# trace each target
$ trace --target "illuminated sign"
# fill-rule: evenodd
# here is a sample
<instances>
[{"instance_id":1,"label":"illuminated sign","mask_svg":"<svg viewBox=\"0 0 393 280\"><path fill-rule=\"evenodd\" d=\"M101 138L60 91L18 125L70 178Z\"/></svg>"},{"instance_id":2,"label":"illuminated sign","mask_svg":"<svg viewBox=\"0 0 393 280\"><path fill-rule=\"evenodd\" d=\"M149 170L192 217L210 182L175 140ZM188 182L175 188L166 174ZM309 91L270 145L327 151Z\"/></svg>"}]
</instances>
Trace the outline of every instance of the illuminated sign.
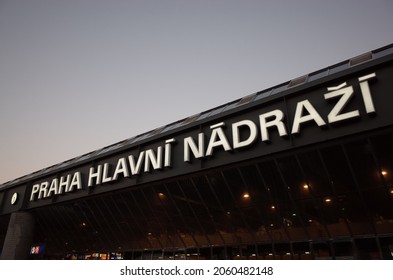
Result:
<instances>
[{"instance_id":1,"label":"illuminated sign","mask_svg":"<svg viewBox=\"0 0 393 280\"><path fill-rule=\"evenodd\" d=\"M42 254L44 249L44 245L35 245L37 246L32 246L30 250L30 255L35 255Z\"/></svg>"},{"instance_id":2,"label":"illuminated sign","mask_svg":"<svg viewBox=\"0 0 393 280\"><path fill-rule=\"evenodd\" d=\"M84 174L80 171L67 174L45 181L33 184L30 196L30 201L35 201L80 190L86 187L91 188L104 184L118 181L122 178L130 178L139 176L145 173L150 173L155 170L164 170L173 167L174 150L172 145L181 142L183 147L182 164L191 164L196 160L207 158L213 158L217 150L222 150L226 152L239 151L249 148L258 141L265 143L273 142L270 134L274 133L285 139L292 135L300 135L301 131L308 126L314 126L324 128L330 124L335 124L353 119L361 119L361 115L370 116L376 114L376 110L368 81L377 79L376 72L356 78L359 85L356 89L345 82L335 86L328 87L319 103L315 104L312 97L299 100L290 105L292 110L283 110L278 106L269 111L258 114L256 119L243 119L235 121L222 121L209 126L208 132L201 132L193 136L185 136L179 139L171 138L166 140L160 145L154 148L146 149L141 149L136 153L118 157L114 163L104 162L88 168L88 173ZM356 108L349 106L350 102L355 98L359 101ZM331 108L328 112L324 103L328 103ZM330 126L334 130L334 125Z\"/></svg>"}]
</instances>

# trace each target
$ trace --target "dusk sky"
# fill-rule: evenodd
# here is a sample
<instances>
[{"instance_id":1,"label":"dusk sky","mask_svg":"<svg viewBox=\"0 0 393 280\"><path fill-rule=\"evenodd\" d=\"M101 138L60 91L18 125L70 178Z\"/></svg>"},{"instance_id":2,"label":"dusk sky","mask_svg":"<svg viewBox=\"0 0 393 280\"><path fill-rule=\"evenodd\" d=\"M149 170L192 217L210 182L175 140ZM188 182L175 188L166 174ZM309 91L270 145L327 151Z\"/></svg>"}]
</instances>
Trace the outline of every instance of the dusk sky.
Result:
<instances>
[{"instance_id":1,"label":"dusk sky","mask_svg":"<svg viewBox=\"0 0 393 280\"><path fill-rule=\"evenodd\" d=\"M364 53L393 43L393 0L265 1L237 0L183 1L86 0L0 0L0 184L5 182L173 122Z\"/></svg>"}]
</instances>

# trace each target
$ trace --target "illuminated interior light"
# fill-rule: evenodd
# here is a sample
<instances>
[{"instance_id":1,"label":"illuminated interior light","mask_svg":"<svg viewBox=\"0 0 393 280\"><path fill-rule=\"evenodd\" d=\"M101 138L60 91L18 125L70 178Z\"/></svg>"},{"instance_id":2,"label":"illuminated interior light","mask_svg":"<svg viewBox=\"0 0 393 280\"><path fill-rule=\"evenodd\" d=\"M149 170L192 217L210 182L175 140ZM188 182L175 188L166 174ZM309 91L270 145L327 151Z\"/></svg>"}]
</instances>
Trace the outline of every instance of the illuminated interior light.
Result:
<instances>
[{"instance_id":1,"label":"illuminated interior light","mask_svg":"<svg viewBox=\"0 0 393 280\"><path fill-rule=\"evenodd\" d=\"M307 251L304 253L307 254L307 255L311 253Z\"/></svg>"},{"instance_id":2,"label":"illuminated interior light","mask_svg":"<svg viewBox=\"0 0 393 280\"><path fill-rule=\"evenodd\" d=\"M232 213L229 211L225 213L228 215L230 215Z\"/></svg>"},{"instance_id":3,"label":"illuminated interior light","mask_svg":"<svg viewBox=\"0 0 393 280\"><path fill-rule=\"evenodd\" d=\"M311 219L309 219L310 224L313 220Z\"/></svg>"},{"instance_id":4,"label":"illuminated interior light","mask_svg":"<svg viewBox=\"0 0 393 280\"><path fill-rule=\"evenodd\" d=\"M291 255L291 253L287 252L286 255Z\"/></svg>"},{"instance_id":5,"label":"illuminated interior light","mask_svg":"<svg viewBox=\"0 0 393 280\"><path fill-rule=\"evenodd\" d=\"M250 255L253 257L254 257L257 255L255 254Z\"/></svg>"},{"instance_id":6,"label":"illuminated interior light","mask_svg":"<svg viewBox=\"0 0 393 280\"><path fill-rule=\"evenodd\" d=\"M273 254L271 253L267 254L270 256L273 256Z\"/></svg>"},{"instance_id":7,"label":"illuminated interior light","mask_svg":"<svg viewBox=\"0 0 393 280\"><path fill-rule=\"evenodd\" d=\"M250 198L250 197L249 193L244 193L243 196L243 198L248 199L246 198Z\"/></svg>"},{"instance_id":8,"label":"illuminated interior light","mask_svg":"<svg viewBox=\"0 0 393 280\"><path fill-rule=\"evenodd\" d=\"M272 204L271 209L275 209L275 206L273 205Z\"/></svg>"},{"instance_id":9,"label":"illuminated interior light","mask_svg":"<svg viewBox=\"0 0 393 280\"><path fill-rule=\"evenodd\" d=\"M160 192L161 193L158 193L159 198L164 199L165 198L165 194Z\"/></svg>"},{"instance_id":10,"label":"illuminated interior light","mask_svg":"<svg viewBox=\"0 0 393 280\"><path fill-rule=\"evenodd\" d=\"M388 174L387 171L383 170L382 169L381 174L384 176Z\"/></svg>"},{"instance_id":11,"label":"illuminated interior light","mask_svg":"<svg viewBox=\"0 0 393 280\"><path fill-rule=\"evenodd\" d=\"M291 215L295 217L296 215L296 213L294 213Z\"/></svg>"},{"instance_id":12,"label":"illuminated interior light","mask_svg":"<svg viewBox=\"0 0 393 280\"><path fill-rule=\"evenodd\" d=\"M274 224L270 224L271 227L274 227Z\"/></svg>"},{"instance_id":13,"label":"illuminated interior light","mask_svg":"<svg viewBox=\"0 0 393 280\"><path fill-rule=\"evenodd\" d=\"M150 232L147 234L150 236L153 234Z\"/></svg>"},{"instance_id":14,"label":"illuminated interior light","mask_svg":"<svg viewBox=\"0 0 393 280\"><path fill-rule=\"evenodd\" d=\"M390 193L393 194L393 189L392 190L391 188Z\"/></svg>"},{"instance_id":15,"label":"illuminated interior light","mask_svg":"<svg viewBox=\"0 0 393 280\"><path fill-rule=\"evenodd\" d=\"M325 201L326 203L330 203L332 201L331 198L326 198Z\"/></svg>"},{"instance_id":16,"label":"illuminated interior light","mask_svg":"<svg viewBox=\"0 0 393 280\"><path fill-rule=\"evenodd\" d=\"M308 189L310 187L306 184L304 185L303 186L304 189Z\"/></svg>"}]
</instances>

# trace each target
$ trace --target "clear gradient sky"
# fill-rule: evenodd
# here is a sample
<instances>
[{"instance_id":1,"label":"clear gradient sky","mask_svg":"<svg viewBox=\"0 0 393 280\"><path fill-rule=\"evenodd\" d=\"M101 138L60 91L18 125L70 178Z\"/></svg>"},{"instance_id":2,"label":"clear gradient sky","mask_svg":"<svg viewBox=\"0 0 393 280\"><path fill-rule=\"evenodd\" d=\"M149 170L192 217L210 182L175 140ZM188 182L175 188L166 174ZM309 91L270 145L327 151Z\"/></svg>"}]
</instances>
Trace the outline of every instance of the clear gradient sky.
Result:
<instances>
[{"instance_id":1,"label":"clear gradient sky","mask_svg":"<svg viewBox=\"0 0 393 280\"><path fill-rule=\"evenodd\" d=\"M38 170L142 133L342 61L393 42L393 0L302 0L298 1L208 0L155 0L0 0L0 184Z\"/></svg>"}]
</instances>

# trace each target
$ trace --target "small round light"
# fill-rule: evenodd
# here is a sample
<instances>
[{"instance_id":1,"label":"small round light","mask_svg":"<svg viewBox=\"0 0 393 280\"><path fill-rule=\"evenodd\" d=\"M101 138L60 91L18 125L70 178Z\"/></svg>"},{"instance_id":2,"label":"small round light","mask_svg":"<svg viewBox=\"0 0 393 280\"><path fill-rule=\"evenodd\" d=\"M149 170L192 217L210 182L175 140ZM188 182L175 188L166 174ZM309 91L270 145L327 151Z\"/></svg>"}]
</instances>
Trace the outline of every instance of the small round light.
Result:
<instances>
[{"instance_id":1,"label":"small round light","mask_svg":"<svg viewBox=\"0 0 393 280\"><path fill-rule=\"evenodd\" d=\"M11 204L14 205L16 204L18 198L18 194L16 191L12 196L11 200Z\"/></svg>"},{"instance_id":2,"label":"small round light","mask_svg":"<svg viewBox=\"0 0 393 280\"><path fill-rule=\"evenodd\" d=\"M244 193L243 196L243 198L248 199L246 198L250 198L250 197L249 193Z\"/></svg>"},{"instance_id":3,"label":"small round light","mask_svg":"<svg viewBox=\"0 0 393 280\"><path fill-rule=\"evenodd\" d=\"M164 193L160 192L161 193L158 193L159 198L161 199L165 199L165 197L166 197Z\"/></svg>"},{"instance_id":4,"label":"small round light","mask_svg":"<svg viewBox=\"0 0 393 280\"><path fill-rule=\"evenodd\" d=\"M310 187L306 184L304 185L303 186L304 189L308 189Z\"/></svg>"},{"instance_id":5,"label":"small round light","mask_svg":"<svg viewBox=\"0 0 393 280\"><path fill-rule=\"evenodd\" d=\"M382 169L381 173L384 177L385 176L388 174L387 171L383 170Z\"/></svg>"},{"instance_id":6,"label":"small round light","mask_svg":"<svg viewBox=\"0 0 393 280\"><path fill-rule=\"evenodd\" d=\"M271 209L273 209L274 211L275 207L274 204L273 206L272 204Z\"/></svg>"},{"instance_id":7,"label":"small round light","mask_svg":"<svg viewBox=\"0 0 393 280\"><path fill-rule=\"evenodd\" d=\"M326 198L325 201L326 203L330 203L332 201L331 198Z\"/></svg>"}]
</instances>

